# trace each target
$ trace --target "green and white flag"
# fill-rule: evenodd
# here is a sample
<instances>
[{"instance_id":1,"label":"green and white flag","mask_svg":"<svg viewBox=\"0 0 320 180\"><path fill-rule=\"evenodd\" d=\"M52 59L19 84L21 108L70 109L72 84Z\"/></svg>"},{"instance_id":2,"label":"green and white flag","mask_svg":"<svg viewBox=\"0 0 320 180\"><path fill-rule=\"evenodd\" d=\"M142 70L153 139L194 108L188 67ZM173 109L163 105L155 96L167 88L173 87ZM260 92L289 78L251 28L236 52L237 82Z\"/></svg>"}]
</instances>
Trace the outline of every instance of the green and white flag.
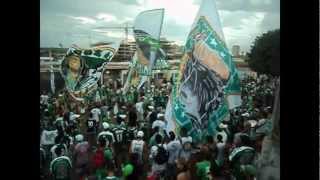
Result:
<instances>
[{"instance_id":1,"label":"green and white flag","mask_svg":"<svg viewBox=\"0 0 320 180\"><path fill-rule=\"evenodd\" d=\"M139 82L138 89L147 81L148 77L152 75L152 70L155 64L157 59L163 58L164 54L160 47L160 37L162 25L163 23L164 9L152 9L154 10L149 10L141 12L136 18L134 24L134 36L136 41L137 47L137 52L136 50L137 58L137 63L135 67L141 77L140 84Z\"/></svg>"},{"instance_id":2,"label":"green and white flag","mask_svg":"<svg viewBox=\"0 0 320 180\"><path fill-rule=\"evenodd\" d=\"M185 51L180 64L180 71L178 76L176 77L171 96L166 109L167 131L173 131L177 133L183 126L193 138L197 142L201 141L206 134L215 135L217 127L224 118L228 117L229 110L240 105L241 105L240 87L240 83L236 68L233 63L231 54L226 45L219 17L214 0L203 0L198 13L193 24L185 45Z\"/></svg>"},{"instance_id":3,"label":"green and white flag","mask_svg":"<svg viewBox=\"0 0 320 180\"><path fill-rule=\"evenodd\" d=\"M63 60L61 66L61 73L65 81L66 88L71 96L78 101L84 101L84 97L89 96L96 91L98 86L98 82L101 78L101 76L107 63L111 61L114 56L119 48L120 42L115 43L104 46L98 46L88 49L83 49L76 46L72 46L68 51Z\"/></svg>"},{"instance_id":4,"label":"green and white flag","mask_svg":"<svg viewBox=\"0 0 320 180\"><path fill-rule=\"evenodd\" d=\"M50 66L50 84L52 93L55 94L55 78L53 68L53 66Z\"/></svg>"}]
</instances>

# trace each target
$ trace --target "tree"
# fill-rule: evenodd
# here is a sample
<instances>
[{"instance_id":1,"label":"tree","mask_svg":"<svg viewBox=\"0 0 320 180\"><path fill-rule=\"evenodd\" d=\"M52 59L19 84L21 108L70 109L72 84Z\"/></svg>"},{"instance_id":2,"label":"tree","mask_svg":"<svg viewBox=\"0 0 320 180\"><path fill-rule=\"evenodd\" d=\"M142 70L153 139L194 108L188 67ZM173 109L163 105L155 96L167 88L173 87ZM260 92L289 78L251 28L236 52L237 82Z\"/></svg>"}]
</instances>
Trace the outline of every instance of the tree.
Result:
<instances>
[{"instance_id":1,"label":"tree","mask_svg":"<svg viewBox=\"0 0 320 180\"><path fill-rule=\"evenodd\" d=\"M256 38L252 46L250 52L246 55L248 55L248 63L250 68L255 71L259 74L267 74L277 76L281 75L280 74L280 29L276 29L278 30L269 31Z\"/></svg>"}]
</instances>

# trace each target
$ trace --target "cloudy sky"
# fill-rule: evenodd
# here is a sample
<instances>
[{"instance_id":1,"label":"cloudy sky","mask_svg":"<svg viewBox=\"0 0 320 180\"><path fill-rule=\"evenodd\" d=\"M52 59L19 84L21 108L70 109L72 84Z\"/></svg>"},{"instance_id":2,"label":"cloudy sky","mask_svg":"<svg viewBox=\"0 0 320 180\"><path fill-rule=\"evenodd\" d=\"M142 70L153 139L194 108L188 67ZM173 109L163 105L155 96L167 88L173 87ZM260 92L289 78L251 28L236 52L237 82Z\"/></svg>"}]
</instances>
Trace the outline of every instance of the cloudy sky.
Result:
<instances>
[{"instance_id":1,"label":"cloudy sky","mask_svg":"<svg viewBox=\"0 0 320 180\"><path fill-rule=\"evenodd\" d=\"M64 47L68 47L74 43L85 48L90 43L101 41L105 41L116 40L124 36L124 30L114 30L107 32L99 32L94 28L103 26L116 27L123 27L127 23L132 26L135 17L140 11L157 8L165 8L165 14L161 36L173 41L175 41L179 44L184 45L191 26L199 8L201 0L40 0L40 47L58 47L60 42ZM249 51L250 47L256 36L260 35L265 32L276 29L280 27L280 7L279 0L216 0L217 7L219 12L225 38L229 47L236 44L241 46L241 51ZM132 38L131 32L128 38Z\"/></svg>"}]
</instances>

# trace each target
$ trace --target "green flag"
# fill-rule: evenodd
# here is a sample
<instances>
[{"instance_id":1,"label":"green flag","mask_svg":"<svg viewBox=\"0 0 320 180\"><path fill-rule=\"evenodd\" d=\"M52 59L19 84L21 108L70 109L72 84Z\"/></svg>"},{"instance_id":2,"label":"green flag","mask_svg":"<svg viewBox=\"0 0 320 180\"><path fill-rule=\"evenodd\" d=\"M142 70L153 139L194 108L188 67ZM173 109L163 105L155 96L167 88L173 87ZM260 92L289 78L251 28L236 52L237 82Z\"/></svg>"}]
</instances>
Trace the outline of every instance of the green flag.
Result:
<instances>
[{"instance_id":1,"label":"green flag","mask_svg":"<svg viewBox=\"0 0 320 180\"><path fill-rule=\"evenodd\" d=\"M80 101L84 101L84 97L91 93L94 93L98 87L97 82L100 80L106 64L113 58L116 52L119 47L119 43L114 43L107 46L101 46L88 49L82 49L78 47L74 46L69 49L64 58L61 64L61 73L65 81L66 88L70 94L75 100Z\"/></svg>"},{"instance_id":2,"label":"green flag","mask_svg":"<svg viewBox=\"0 0 320 180\"><path fill-rule=\"evenodd\" d=\"M166 109L167 131L177 131L183 127L187 130L189 135L193 137L195 142L199 142L206 135L211 134L215 134L216 128L223 119L229 114L229 110L241 104L240 93L240 83L236 69L233 63L231 54L226 46L218 14L214 0L203 0L193 25L186 41L184 54L181 60L180 67L180 71L174 82L172 93Z\"/></svg>"},{"instance_id":3,"label":"green flag","mask_svg":"<svg viewBox=\"0 0 320 180\"><path fill-rule=\"evenodd\" d=\"M137 47L136 56L137 54L137 63L135 67L141 77L140 82L138 86L138 90L147 81L148 77L152 75L152 70L156 63L156 60L164 57L164 54L160 47L160 37L163 20L164 13L164 9L152 9L154 10L149 10L141 12L136 18L134 24L134 36L136 41Z\"/></svg>"}]
</instances>

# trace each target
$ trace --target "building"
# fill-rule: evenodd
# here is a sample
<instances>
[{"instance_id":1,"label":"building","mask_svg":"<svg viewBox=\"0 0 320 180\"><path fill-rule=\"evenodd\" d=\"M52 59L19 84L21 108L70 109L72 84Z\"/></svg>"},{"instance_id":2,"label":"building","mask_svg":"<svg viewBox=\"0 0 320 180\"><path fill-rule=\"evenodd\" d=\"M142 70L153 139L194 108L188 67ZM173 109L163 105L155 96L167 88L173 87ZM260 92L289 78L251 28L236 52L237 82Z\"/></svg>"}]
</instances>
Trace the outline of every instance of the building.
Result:
<instances>
[{"instance_id":1,"label":"building","mask_svg":"<svg viewBox=\"0 0 320 180\"><path fill-rule=\"evenodd\" d=\"M248 64L243 58L237 57L233 57L233 61L236 67L236 68L238 71L239 78L242 79L246 76L251 76L256 77L257 75L258 74L250 69Z\"/></svg>"},{"instance_id":2,"label":"building","mask_svg":"<svg viewBox=\"0 0 320 180\"><path fill-rule=\"evenodd\" d=\"M236 45L232 46L232 55L235 57L239 57L240 55L240 46L239 45Z\"/></svg>"},{"instance_id":3,"label":"building","mask_svg":"<svg viewBox=\"0 0 320 180\"><path fill-rule=\"evenodd\" d=\"M40 48L40 80L41 90L46 90L50 89L50 69L51 65L55 74L55 80L57 88L56 89L58 90L63 87L64 83L63 79L60 73L60 67L62 60L68 49L66 48ZM103 79L103 82L107 82L110 80L118 80L124 84L129 69L129 65L136 50L136 45L135 41L123 41L120 46L117 52L113 58L111 62L109 62L105 69L102 79ZM170 41L164 38L161 38L160 41L161 48L165 51L167 60L170 65L171 69L168 71L176 71L179 65L180 59L182 56L182 47L174 43L174 41Z\"/></svg>"}]
</instances>

